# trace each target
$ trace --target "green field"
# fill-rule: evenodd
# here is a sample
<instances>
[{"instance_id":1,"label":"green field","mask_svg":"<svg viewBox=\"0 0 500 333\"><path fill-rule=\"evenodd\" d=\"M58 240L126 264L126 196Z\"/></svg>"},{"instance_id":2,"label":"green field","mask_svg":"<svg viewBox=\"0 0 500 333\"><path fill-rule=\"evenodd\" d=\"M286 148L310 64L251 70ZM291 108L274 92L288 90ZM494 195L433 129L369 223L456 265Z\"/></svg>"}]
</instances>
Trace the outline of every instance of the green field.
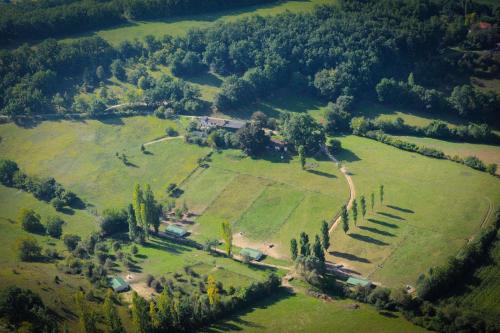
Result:
<instances>
[{"instance_id":1,"label":"green field","mask_svg":"<svg viewBox=\"0 0 500 333\"><path fill-rule=\"evenodd\" d=\"M367 214L365 221L358 220L358 225L354 227L351 216L351 229L347 235L338 227L334 232L329 259L335 262L341 262L354 271L386 285L393 286L400 284L414 284L418 275L432 266L438 265L449 256L454 255L470 236L478 232L488 212L500 202L500 181L489 175L449 161L432 159L416 154L406 152L371 140L353 136L341 137L344 150L338 157L343 161L352 175L358 199L363 194L367 196L369 208L369 194L374 191L378 199L378 185L385 184L385 199L383 207L378 201L373 212Z\"/></svg>"},{"instance_id":2,"label":"green field","mask_svg":"<svg viewBox=\"0 0 500 333\"><path fill-rule=\"evenodd\" d=\"M463 158L470 156L475 156L477 157L487 164L492 163L500 164L500 146L489 145L485 144L476 144L461 142L452 142L429 138L422 137L400 136L399 138L405 141L411 142L440 150L451 157L457 155Z\"/></svg>"},{"instance_id":3,"label":"green field","mask_svg":"<svg viewBox=\"0 0 500 333\"><path fill-rule=\"evenodd\" d=\"M221 11L213 13L181 17L161 20L141 21L130 21L129 23L119 26L100 30L64 39L66 41L70 41L76 38L84 36L100 36L112 44L116 45L125 40L141 39L148 35L159 37L166 35L177 36L185 34L189 29L198 28L206 28L221 22L228 22L254 15L276 15L287 11L294 12L308 11L321 4L334 4L337 0L307 0L305 1L295 0L293 1L277 1L274 3L263 5L251 6L235 10Z\"/></svg>"},{"instance_id":4,"label":"green field","mask_svg":"<svg viewBox=\"0 0 500 333\"><path fill-rule=\"evenodd\" d=\"M292 294L283 291L258 303L250 309L244 310L231 318L218 323L205 330L209 332L291 332L382 332L386 333L407 332L426 332L423 328L414 325L402 318L396 314L391 313L386 316L378 313L373 307L363 304L357 309L349 308L354 302L350 300L335 300L329 303L300 293Z\"/></svg>"},{"instance_id":5,"label":"green field","mask_svg":"<svg viewBox=\"0 0 500 333\"><path fill-rule=\"evenodd\" d=\"M297 237L302 230L313 235L318 233L322 220L330 220L349 196L346 182L332 161L310 159L311 170L307 171L302 170L297 159L281 161L279 156L272 152L259 159L243 158L240 152L235 150L229 150L212 155L211 167L192 176L184 186L185 192L184 199L189 206L199 207L201 215L193 229L194 237L203 241L209 238L218 238L220 233L220 225L222 221L228 221L233 223L234 232L242 235L247 245L264 249L264 244L273 244L273 255L282 258L288 257L288 244L291 238Z\"/></svg>"}]
</instances>

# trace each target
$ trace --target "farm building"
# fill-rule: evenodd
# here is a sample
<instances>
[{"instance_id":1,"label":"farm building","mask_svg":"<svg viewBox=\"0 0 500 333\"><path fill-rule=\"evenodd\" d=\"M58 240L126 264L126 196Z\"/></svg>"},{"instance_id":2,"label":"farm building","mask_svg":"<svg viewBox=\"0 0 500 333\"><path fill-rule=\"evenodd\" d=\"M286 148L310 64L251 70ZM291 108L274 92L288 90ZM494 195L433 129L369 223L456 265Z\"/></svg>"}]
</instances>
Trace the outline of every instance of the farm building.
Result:
<instances>
[{"instance_id":1,"label":"farm building","mask_svg":"<svg viewBox=\"0 0 500 333\"><path fill-rule=\"evenodd\" d=\"M201 127L206 129L218 127L221 128L231 129L236 130L242 128L245 124L245 122L236 120L229 120L216 118L206 117L201 117L200 120Z\"/></svg>"},{"instance_id":2,"label":"farm building","mask_svg":"<svg viewBox=\"0 0 500 333\"><path fill-rule=\"evenodd\" d=\"M130 288L129 284L120 277L118 276L114 276L111 281L111 285L114 291L119 292L128 291Z\"/></svg>"},{"instance_id":3,"label":"farm building","mask_svg":"<svg viewBox=\"0 0 500 333\"><path fill-rule=\"evenodd\" d=\"M172 225L172 224L168 226L167 227L165 231L166 231L166 233L179 237L184 237L186 236L188 232L184 229L175 225Z\"/></svg>"},{"instance_id":4,"label":"farm building","mask_svg":"<svg viewBox=\"0 0 500 333\"><path fill-rule=\"evenodd\" d=\"M252 260L254 260L258 261L263 258L263 254L261 251L249 248L244 248L240 251L240 255L244 257L247 256Z\"/></svg>"},{"instance_id":5,"label":"farm building","mask_svg":"<svg viewBox=\"0 0 500 333\"><path fill-rule=\"evenodd\" d=\"M359 286L366 287L370 287L372 286L372 282L368 280L360 278L353 277L349 277L346 283L352 286Z\"/></svg>"}]
</instances>

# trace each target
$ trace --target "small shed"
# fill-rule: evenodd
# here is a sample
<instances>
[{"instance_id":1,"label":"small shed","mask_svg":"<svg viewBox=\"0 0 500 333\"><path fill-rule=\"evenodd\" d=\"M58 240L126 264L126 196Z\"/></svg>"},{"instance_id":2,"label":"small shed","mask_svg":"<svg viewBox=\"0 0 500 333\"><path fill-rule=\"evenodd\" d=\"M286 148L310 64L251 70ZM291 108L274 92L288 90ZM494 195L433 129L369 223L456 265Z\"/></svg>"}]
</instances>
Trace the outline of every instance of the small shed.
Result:
<instances>
[{"instance_id":1,"label":"small shed","mask_svg":"<svg viewBox=\"0 0 500 333\"><path fill-rule=\"evenodd\" d=\"M370 287L372 286L372 282L368 280L360 278L353 277L349 277L347 281L346 281L348 285L355 286Z\"/></svg>"},{"instance_id":2,"label":"small shed","mask_svg":"<svg viewBox=\"0 0 500 333\"><path fill-rule=\"evenodd\" d=\"M186 236L188 232L184 229L178 226L170 224L171 225L168 225L165 231L166 231L166 233L179 237L184 237Z\"/></svg>"},{"instance_id":3,"label":"small shed","mask_svg":"<svg viewBox=\"0 0 500 333\"><path fill-rule=\"evenodd\" d=\"M130 288L129 284L122 278L118 276L114 276L111 281L111 287L112 287L114 291L119 292L128 291Z\"/></svg>"},{"instance_id":4,"label":"small shed","mask_svg":"<svg viewBox=\"0 0 500 333\"><path fill-rule=\"evenodd\" d=\"M244 248L240 251L240 255L244 257L245 256L249 257L251 260L255 260L258 261L262 259L263 255L264 254L260 251L255 249L248 248Z\"/></svg>"}]
</instances>

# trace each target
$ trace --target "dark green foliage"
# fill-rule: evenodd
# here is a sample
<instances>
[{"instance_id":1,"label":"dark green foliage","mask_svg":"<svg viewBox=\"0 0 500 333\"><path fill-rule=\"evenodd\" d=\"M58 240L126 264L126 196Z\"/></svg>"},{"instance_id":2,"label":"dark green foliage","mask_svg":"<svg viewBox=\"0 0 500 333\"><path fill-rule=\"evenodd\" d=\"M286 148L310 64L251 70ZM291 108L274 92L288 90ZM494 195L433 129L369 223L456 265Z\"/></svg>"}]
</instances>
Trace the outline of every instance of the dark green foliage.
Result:
<instances>
[{"instance_id":1,"label":"dark green foliage","mask_svg":"<svg viewBox=\"0 0 500 333\"><path fill-rule=\"evenodd\" d=\"M44 226L41 223L41 219L40 215L35 212L34 210L30 209L22 209L18 218L18 223L21 224L22 228L27 231L33 233L43 233L45 230Z\"/></svg>"},{"instance_id":2,"label":"dark green foliage","mask_svg":"<svg viewBox=\"0 0 500 333\"><path fill-rule=\"evenodd\" d=\"M47 218L47 220L45 228L48 235L55 238L60 238L62 234L62 226L65 222L60 218L56 216L52 216Z\"/></svg>"},{"instance_id":3,"label":"dark green foliage","mask_svg":"<svg viewBox=\"0 0 500 333\"><path fill-rule=\"evenodd\" d=\"M236 134L236 137L242 149L248 154L254 156L261 154L264 150L269 141L269 137L265 135L263 130L257 123L253 122L247 122L245 126L239 129Z\"/></svg>"},{"instance_id":4,"label":"dark green foliage","mask_svg":"<svg viewBox=\"0 0 500 333\"><path fill-rule=\"evenodd\" d=\"M15 248L19 257L23 261L36 261L41 259L41 248L36 239L32 237L25 237L23 238L17 239L15 244Z\"/></svg>"},{"instance_id":5,"label":"dark green foliage","mask_svg":"<svg viewBox=\"0 0 500 333\"><path fill-rule=\"evenodd\" d=\"M65 234L63 237L63 241L69 251L73 251L77 246L80 241L81 241L81 237L77 235L69 234Z\"/></svg>"},{"instance_id":6,"label":"dark green foliage","mask_svg":"<svg viewBox=\"0 0 500 333\"><path fill-rule=\"evenodd\" d=\"M482 171L486 171L486 167L483 162L476 157L474 156L469 156L465 158L464 157L463 163L468 166L475 169Z\"/></svg>"},{"instance_id":7,"label":"dark green foliage","mask_svg":"<svg viewBox=\"0 0 500 333\"><path fill-rule=\"evenodd\" d=\"M290 240L290 249L291 259L294 260L296 259L298 255L298 251L297 242L295 238Z\"/></svg>"},{"instance_id":8,"label":"dark green foliage","mask_svg":"<svg viewBox=\"0 0 500 333\"><path fill-rule=\"evenodd\" d=\"M5 185L8 186L12 186L13 182L13 178L15 174L19 169L17 164L13 161L9 160L0 160L0 182Z\"/></svg>"},{"instance_id":9,"label":"dark green foliage","mask_svg":"<svg viewBox=\"0 0 500 333\"><path fill-rule=\"evenodd\" d=\"M330 246L330 239L328 223L325 221L322 222L321 231L321 242L324 250L327 251Z\"/></svg>"},{"instance_id":10,"label":"dark green foliage","mask_svg":"<svg viewBox=\"0 0 500 333\"><path fill-rule=\"evenodd\" d=\"M303 146L306 154L312 154L318 151L320 147L325 141L325 135L323 127L308 114L296 113L284 113L282 120L281 129L284 136L285 140L291 144L297 149L301 146Z\"/></svg>"},{"instance_id":11,"label":"dark green foliage","mask_svg":"<svg viewBox=\"0 0 500 333\"><path fill-rule=\"evenodd\" d=\"M121 232L128 230L128 213L124 210L116 210L108 209L102 212L102 216L100 219L99 223L101 231L104 235L110 235L114 233Z\"/></svg>"},{"instance_id":12,"label":"dark green foliage","mask_svg":"<svg viewBox=\"0 0 500 333\"><path fill-rule=\"evenodd\" d=\"M299 239L300 245L300 255L305 257L310 255L311 252L309 240L309 236L304 232L303 231L300 235L300 241Z\"/></svg>"}]
</instances>

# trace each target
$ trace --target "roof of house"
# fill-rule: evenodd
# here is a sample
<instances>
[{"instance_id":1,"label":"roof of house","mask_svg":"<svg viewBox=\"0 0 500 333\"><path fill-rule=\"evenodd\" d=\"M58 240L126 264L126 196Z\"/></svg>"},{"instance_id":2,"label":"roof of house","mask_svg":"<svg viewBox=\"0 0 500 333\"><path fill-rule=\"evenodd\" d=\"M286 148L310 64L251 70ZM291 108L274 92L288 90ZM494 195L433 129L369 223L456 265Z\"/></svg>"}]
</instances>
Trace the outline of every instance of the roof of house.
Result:
<instances>
[{"instance_id":1,"label":"roof of house","mask_svg":"<svg viewBox=\"0 0 500 333\"><path fill-rule=\"evenodd\" d=\"M170 224L170 225L167 226L166 231L166 232L182 237L186 235L187 233L188 232L184 229L175 225Z\"/></svg>"},{"instance_id":2,"label":"roof of house","mask_svg":"<svg viewBox=\"0 0 500 333\"><path fill-rule=\"evenodd\" d=\"M347 281L347 284L358 286L357 285L364 287L369 286L372 284L371 281L365 279L353 277L349 277Z\"/></svg>"},{"instance_id":3,"label":"roof of house","mask_svg":"<svg viewBox=\"0 0 500 333\"><path fill-rule=\"evenodd\" d=\"M479 28L484 30L485 29L490 29L492 28L492 24L488 22L481 21L480 23L479 21Z\"/></svg>"},{"instance_id":4,"label":"roof of house","mask_svg":"<svg viewBox=\"0 0 500 333\"><path fill-rule=\"evenodd\" d=\"M116 290L121 288L128 287L129 286L127 282L122 278L118 276L114 276L112 279L111 284L113 289Z\"/></svg>"},{"instance_id":5,"label":"roof of house","mask_svg":"<svg viewBox=\"0 0 500 333\"><path fill-rule=\"evenodd\" d=\"M240 255L249 257L253 260L259 260L262 258L263 254L261 251L254 249L248 248L244 248L240 251Z\"/></svg>"},{"instance_id":6,"label":"roof of house","mask_svg":"<svg viewBox=\"0 0 500 333\"><path fill-rule=\"evenodd\" d=\"M202 117L200 120L201 124L207 126L214 126L228 128L234 129L238 129L244 126L245 122L236 120L230 120L215 118L206 117Z\"/></svg>"}]
</instances>

